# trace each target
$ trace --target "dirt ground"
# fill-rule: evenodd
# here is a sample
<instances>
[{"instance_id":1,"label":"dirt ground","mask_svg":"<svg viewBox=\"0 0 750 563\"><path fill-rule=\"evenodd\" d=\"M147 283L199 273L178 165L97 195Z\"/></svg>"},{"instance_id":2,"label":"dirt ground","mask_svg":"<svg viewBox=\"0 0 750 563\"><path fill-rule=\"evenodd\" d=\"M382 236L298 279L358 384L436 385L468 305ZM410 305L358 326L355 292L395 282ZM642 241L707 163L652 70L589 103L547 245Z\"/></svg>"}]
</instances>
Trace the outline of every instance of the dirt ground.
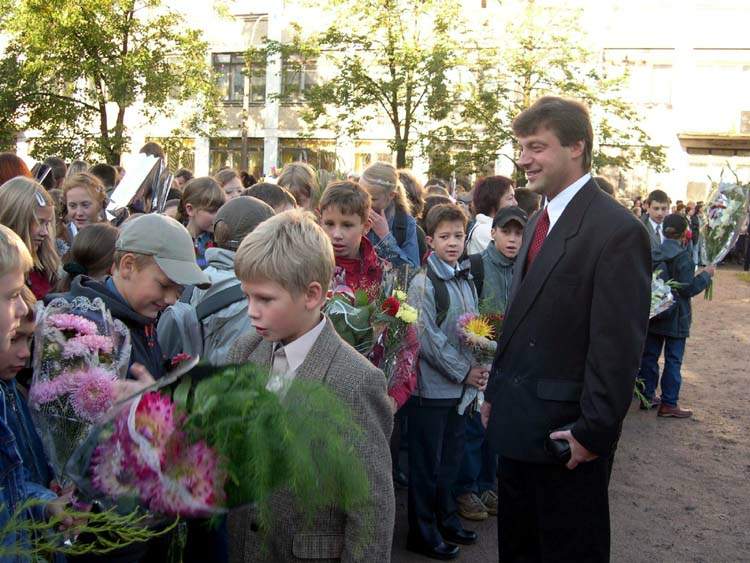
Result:
<instances>
[{"instance_id":1,"label":"dirt ground","mask_svg":"<svg viewBox=\"0 0 750 563\"><path fill-rule=\"evenodd\" d=\"M639 411L635 401L626 419L615 461L610 491L612 538L612 561L619 562L717 562L750 561L750 283L738 279L738 267L722 267L717 274L713 301L706 301L701 295L693 300L693 325L685 356L680 404L695 410L690 420L661 419L654 412ZM478 562L497 561L496 519L491 518L483 523L466 523L467 528L477 530L480 536L479 544L463 548L459 560ZM429 560L404 550L407 530L405 490L397 493L397 516L393 555L393 563Z\"/></svg>"}]
</instances>

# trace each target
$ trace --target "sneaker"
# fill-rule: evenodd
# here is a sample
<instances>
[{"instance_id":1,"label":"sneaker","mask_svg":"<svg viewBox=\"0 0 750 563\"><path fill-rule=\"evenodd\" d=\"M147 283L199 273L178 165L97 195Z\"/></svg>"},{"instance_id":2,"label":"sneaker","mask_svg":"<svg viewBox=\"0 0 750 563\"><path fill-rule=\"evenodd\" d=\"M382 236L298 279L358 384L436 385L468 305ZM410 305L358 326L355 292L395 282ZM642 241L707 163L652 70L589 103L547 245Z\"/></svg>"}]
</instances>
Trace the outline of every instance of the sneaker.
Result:
<instances>
[{"instance_id":1,"label":"sneaker","mask_svg":"<svg viewBox=\"0 0 750 563\"><path fill-rule=\"evenodd\" d=\"M682 409L678 405L670 406L672 405L661 404L657 413L659 417L689 418L692 416L693 412L688 409Z\"/></svg>"},{"instance_id":2,"label":"sneaker","mask_svg":"<svg viewBox=\"0 0 750 563\"><path fill-rule=\"evenodd\" d=\"M486 507L488 515L496 516L498 511L498 496L494 491L490 490L483 491L480 496L481 503Z\"/></svg>"},{"instance_id":3,"label":"sneaker","mask_svg":"<svg viewBox=\"0 0 750 563\"><path fill-rule=\"evenodd\" d=\"M466 493L458 496L456 499L458 507L458 512L460 516L466 519L476 521L482 521L488 519L488 510L476 494L472 493Z\"/></svg>"}]
</instances>

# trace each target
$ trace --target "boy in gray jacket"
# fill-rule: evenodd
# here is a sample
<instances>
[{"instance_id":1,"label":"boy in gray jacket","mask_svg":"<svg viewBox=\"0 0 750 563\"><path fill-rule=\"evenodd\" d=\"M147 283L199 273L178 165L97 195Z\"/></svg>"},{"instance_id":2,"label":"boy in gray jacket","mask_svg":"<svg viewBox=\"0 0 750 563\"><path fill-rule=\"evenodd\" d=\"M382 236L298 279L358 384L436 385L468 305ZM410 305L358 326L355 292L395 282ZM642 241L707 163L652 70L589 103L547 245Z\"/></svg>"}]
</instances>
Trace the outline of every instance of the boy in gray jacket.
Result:
<instances>
[{"instance_id":1,"label":"boy in gray jacket","mask_svg":"<svg viewBox=\"0 0 750 563\"><path fill-rule=\"evenodd\" d=\"M157 330L160 345L165 356L170 358L180 353L199 354L202 361L218 366L226 364L230 348L239 337L252 332L253 328L247 315L247 299L241 291L240 282L235 273L235 253L242 239L264 221L274 215L273 209L265 203L253 197L238 197L222 205L214 220L214 237L215 247L207 249L205 256L208 265L204 271L211 281L210 289L188 288L178 303L167 309L160 319Z\"/></svg>"},{"instance_id":2,"label":"boy in gray jacket","mask_svg":"<svg viewBox=\"0 0 750 563\"><path fill-rule=\"evenodd\" d=\"M463 454L465 417L458 407L464 395L475 395L486 386L488 375L486 368L474 365L471 352L461 343L457 328L458 318L465 313L478 312L476 291L468 269L462 270L457 263L463 252L467 219L459 207L453 204L442 204L432 208L425 219L426 241L433 251L427 261L427 272L416 275L409 288L409 302L420 311L421 344L417 390L408 404L409 428L409 463L410 473L408 503L409 534L407 549L437 559L455 558L459 552L458 544L468 545L477 541L477 533L464 529L458 516L452 488ZM447 311L437 311L436 285L443 285L449 298Z\"/></svg>"},{"instance_id":3,"label":"boy in gray jacket","mask_svg":"<svg viewBox=\"0 0 750 563\"><path fill-rule=\"evenodd\" d=\"M477 521L485 520L491 515L497 515L498 499L495 490L495 477L497 473L497 457L485 440L485 430L481 422L480 412L470 412L466 418L466 425L464 454L454 488L459 515L464 518ZM527 219L525 212L516 206L502 208L493 219L491 234L492 240L481 254L483 269L483 280L480 298L484 312L504 314L507 310L515 260L520 248Z\"/></svg>"}]
</instances>

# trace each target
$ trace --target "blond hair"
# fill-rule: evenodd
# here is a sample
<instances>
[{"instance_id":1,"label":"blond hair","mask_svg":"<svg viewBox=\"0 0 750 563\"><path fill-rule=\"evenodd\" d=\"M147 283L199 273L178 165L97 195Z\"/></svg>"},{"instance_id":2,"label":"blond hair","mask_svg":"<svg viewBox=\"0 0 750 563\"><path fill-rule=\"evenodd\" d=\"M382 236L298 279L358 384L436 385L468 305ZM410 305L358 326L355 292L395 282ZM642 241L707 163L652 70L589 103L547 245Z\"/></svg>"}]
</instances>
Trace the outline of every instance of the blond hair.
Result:
<instances>
[{"instance_id":1,"label":"blond hair","mask_svg":"<svg viewBox=\"0 0 750 563\"><path fill-rule=\"evenodd\" d=\"M9 273L21 271L25 274L33 268L33 259L27 247L19 236L11 229L4 225L0 224L0 277L4 276Z\"/></svg>"},{"instance_id":2,"label":"blond hair","mask_svg":"<svg viewBox=\"0 0 750 563\"><path fill-rule=\"evenodd\" d=\"M394 197L393 201L396 207L409 215L410 209L404 188L401 182L396 167L387 162L379 161L367 167L360 178L359 183L367 189L368 187L381 188L387 197L394 192Z\"/></svg>"},{"instance_id":3,"label":"blond hair","mask_svg":"<svg viewBox=\"0 0 750 563\"><path fill-rule=\"evenodd\" d=\"M26 317L23 319L27 322L35 322L37 300L32 290L28 286L24 285L21 291L21 297L28 310Z\"/></svg>"},{"instance_id":4,"label":"blond hair","mask_svg":"<svg viewBox=\"0 0 750 563\"><path fill-rule=\"evenodd\" d=\"M330 240L323 230L317 223L313 214L299 209L293 209L274 216L261 223L255 230L244 238L236 253L235 260L235 273L241 281L268 280L279 284L292 294L298 295L305 292L311 283L318 282L326 292L332 278L335 262L333 250Z\"/></svg>"},{"instance_id":5,"label":"blond hair","mask_svg":"<svg viewBox=\"0 0 750 563\"><path fill-rule=\"evenodd\" d=\"M105 187L99 178L87 172L83 172L66 177L62 187L63 195L63 204L67 207L67 193L72 189L77 188L81 188L85 189L94 202L99 204L103 208L107 197Z\"/></svg>"},{"instance_id":6,"label":"blond hair","mask_svg":"<svg viewBox=\"0 0 750 563\"><path fill-rule=\"evenodd\" d=\"M56 237L54 215L50 224L48 236L42 243L37 252L31 236L31 227L37 222L36 211L42 207L48 207L55 211L54 202L45 189L34 180L23 177L17 177L8 181L0 187L0 222L14 231L25 244L31 255L33 262L33 267L47 275L49 281L54 284L57 280L60 266L60 259L55 248Z\"/></svg>"},{"instance_id":7,"label":"blond hair","mask_svg":"<svg viewBox=\"0 0 750 563\"><path fill-rule=\"evenodd\" d=\"M301 205L301 197L307 198L309 205L314 205L315 201L319 194L320 190L319 183L315 172L313 168L307 164L302 162L293 162L285 165L277 180L278 185L289 190L296 200L298 205Z\"/></svg>"}]
</instances>

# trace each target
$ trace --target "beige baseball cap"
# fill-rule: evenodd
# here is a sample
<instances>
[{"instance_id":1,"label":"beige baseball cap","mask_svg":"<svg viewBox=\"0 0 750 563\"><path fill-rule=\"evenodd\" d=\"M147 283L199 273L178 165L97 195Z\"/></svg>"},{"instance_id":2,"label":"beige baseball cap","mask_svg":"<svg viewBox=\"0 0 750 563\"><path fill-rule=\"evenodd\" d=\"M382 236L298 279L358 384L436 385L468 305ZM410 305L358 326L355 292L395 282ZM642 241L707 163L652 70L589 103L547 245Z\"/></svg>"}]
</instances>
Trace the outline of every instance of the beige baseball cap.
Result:
<instances>
[{"instance_id":1,"label":"beige baseball cap","mask_svg":"<svg viewBox=\"0 0 750 563\"><path fill-rule=\"evenodd\" d=\"M201 287L211 286L210 279L197 265L194 247L191 236L185 227L174 219L160 214L153 213L137 217L127 222L121 227L121 231L116 243L117 250L152 256L169 279L180 285L195 285Z\"/></svg>"}]
</instances>

